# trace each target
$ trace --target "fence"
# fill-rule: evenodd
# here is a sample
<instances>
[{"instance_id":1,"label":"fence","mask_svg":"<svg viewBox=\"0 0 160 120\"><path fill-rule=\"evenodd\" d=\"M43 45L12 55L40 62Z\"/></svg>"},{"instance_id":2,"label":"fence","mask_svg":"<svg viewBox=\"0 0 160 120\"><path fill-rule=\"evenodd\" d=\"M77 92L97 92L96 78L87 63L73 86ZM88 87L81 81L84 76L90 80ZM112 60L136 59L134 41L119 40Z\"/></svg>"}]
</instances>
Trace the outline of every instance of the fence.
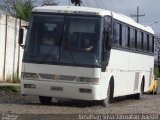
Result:
<instances>
[{"instance_id":1,"label":"fence","mask_svg":"<svg viewBox=\"0 0 160 120\"><path fill-rule=\"evenodd\" d=\"M19 29L21 25L27 25L27 22L19 20L19 19L14 18L10 16L4 15L0 15L0 82L3 81L5 81L9 79L13 80L16 75L18 77L20 74L21 68L21 64L23 52L23 50L18 44ZM26 31L25 29L25 33L24 37L26 35Z\"/></svg>"}]
</instances>

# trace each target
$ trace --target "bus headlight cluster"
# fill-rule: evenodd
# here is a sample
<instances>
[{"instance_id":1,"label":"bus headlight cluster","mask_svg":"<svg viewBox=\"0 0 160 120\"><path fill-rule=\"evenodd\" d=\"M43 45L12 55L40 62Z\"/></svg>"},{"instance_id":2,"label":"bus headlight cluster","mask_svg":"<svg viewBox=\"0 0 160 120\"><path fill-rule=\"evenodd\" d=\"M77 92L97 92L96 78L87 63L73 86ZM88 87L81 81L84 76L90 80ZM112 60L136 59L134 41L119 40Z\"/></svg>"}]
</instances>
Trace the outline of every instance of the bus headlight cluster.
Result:
<instances>
[{"instance_id":1,"label":"bus headlight cluster","mask_svg":"<svg viewBox=\"0 0 160 120\"><path fill-rule=\"evenodd\" d=\"M32 73L22 72L21 75L22 78L25 79L39 79L39 78L38 74L34 73Z\"/></svg>"},{"instance_id":2,"label":"bus headlight cluster","mask_svg":"<svg viewBox=\"0 0 160 120\"><path fill-rule=\"evenodd\" d=\"M84 83L93 84L94 85L98 84L99 80L98 78L91 78L83 77L79 77L77 80L77 82Z\"/></svg>"}]
</instances>

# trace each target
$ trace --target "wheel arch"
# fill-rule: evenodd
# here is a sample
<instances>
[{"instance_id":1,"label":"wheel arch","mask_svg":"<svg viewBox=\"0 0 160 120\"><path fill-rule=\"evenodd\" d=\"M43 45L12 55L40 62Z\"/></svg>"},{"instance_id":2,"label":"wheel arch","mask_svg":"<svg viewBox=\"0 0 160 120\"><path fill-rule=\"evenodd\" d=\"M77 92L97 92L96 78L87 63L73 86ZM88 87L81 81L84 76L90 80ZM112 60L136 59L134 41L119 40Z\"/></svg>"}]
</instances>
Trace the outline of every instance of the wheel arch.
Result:
<instances>
[{"instance_id":1,"label":"wheel arch","mask_svg":"<svg viewBox=\"0 0 160 120\"><path fill-rule=\"evenodd\" d=\"M114 95L115 82L113 74L110 78L109 83L111 91L111 96L113 99Z\"/></svg>"},{"instance_id":2,"label":"wheel arch","mask_svg":"<svg viewBox=\"0 0 160 120\"><path fill-rule=\"evenodd\" d=\"M140 87L139 87L141 90L141 84L143 84L142 88L143 86L143 93L145 89L145 83L146 85L145 80L145 75L142 75L141 79L140 80Z\"/></svg>"}]
</instances>

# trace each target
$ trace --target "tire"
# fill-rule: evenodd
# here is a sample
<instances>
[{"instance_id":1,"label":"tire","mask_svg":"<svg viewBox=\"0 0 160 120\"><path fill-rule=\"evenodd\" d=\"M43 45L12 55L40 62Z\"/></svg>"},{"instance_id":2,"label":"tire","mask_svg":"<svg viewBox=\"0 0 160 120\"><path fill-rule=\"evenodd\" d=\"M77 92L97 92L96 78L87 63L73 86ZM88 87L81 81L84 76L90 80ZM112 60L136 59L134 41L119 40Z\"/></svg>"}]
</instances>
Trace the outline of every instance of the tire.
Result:
<instances>
[{"instance_id":1,"label":"tire","mask_svg":"<svg viewBox=\"0 0 160 120\"><path fill-rule=\"evenodd\" d=\"M111 94L111 88L110 84L109 84L107 92L107 98L105 99L100 101L102 106L107 107L109 107L109 103L111 102L111 97L112 99Z\"/></svg>"},{"instance_id":2,"label":"tire","mask_svg":"<svg viewBox=\"0 0 160 120\"><path fill-rule=\"evenodd\" d=\"M47 105L51 104L52 98L52 97L39 96L39 100L41 104L46 105Z\"/></svg>"},{"instance_id":3,"label":"tire","mask_svg":"<svg viewBox=\"0 0 160 120\"><path fill-rule=\"evenodd\" d=\"M137 100L141 99L142 96L144 92L144 82L142 80L141 84L140 91L141 92L134 95L134 99L138 99Z\"/></svg>"}]
</instances>

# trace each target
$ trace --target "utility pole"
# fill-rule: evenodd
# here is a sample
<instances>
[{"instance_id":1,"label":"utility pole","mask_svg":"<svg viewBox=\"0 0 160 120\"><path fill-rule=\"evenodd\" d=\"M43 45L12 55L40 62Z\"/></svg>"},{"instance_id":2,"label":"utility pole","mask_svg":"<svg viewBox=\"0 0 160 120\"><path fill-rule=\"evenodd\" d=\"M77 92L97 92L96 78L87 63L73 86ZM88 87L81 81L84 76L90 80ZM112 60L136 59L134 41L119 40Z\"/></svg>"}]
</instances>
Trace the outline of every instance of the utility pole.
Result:
<instances>
[{"instance_id":1,"label":"utility pole","mask_svg":"<svg viewBox=\"0 0 160 120\"><path fill-rule=\"evenodd\" d=\"M81 6L81 0L71 0L71 3L74 4L76 5L74 6Z\"/></svg>"},{"instance_id":2,"label":"utility pole","mask_svg":"<svg viewBox=\"0 0 160 120\"><path fill-rule=\"evenodd\" d=\"M136 17L137 19L137 23L139 23L139 17L142 17L146 15L144 14L139 14L139 6L137 6L137 14L133 14L135 15L131 14L131 17Z\"/></svg>"}]
</instances>

